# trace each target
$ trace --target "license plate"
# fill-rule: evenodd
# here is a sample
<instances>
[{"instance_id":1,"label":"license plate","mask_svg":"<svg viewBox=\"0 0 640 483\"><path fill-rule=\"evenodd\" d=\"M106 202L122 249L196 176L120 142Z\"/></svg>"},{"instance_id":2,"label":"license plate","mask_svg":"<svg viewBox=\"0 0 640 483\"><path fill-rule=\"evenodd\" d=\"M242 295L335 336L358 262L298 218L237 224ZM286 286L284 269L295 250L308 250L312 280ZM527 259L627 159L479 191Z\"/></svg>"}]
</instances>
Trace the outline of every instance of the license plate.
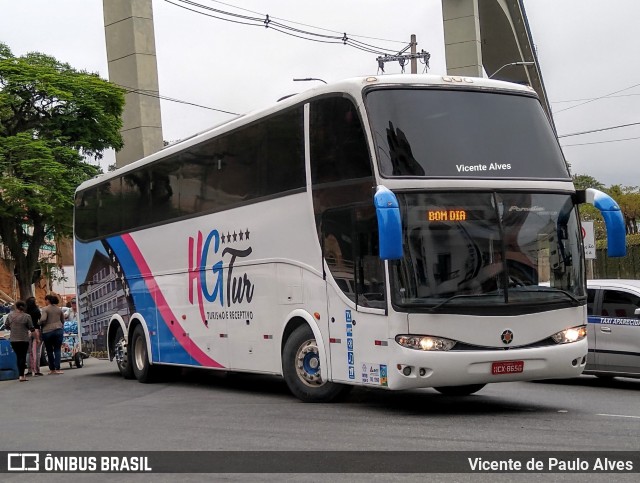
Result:
<instances>
[{"instance_id":1,"label":"license plate","mask_svg":"<svg viewBox=\"0 0 640 483\"><path fill-rule=\"evenodd\" d=\"M524 368L524 361L502 361L498 362L492 362L492 375L512 374L517 373L522 373Z\"/></svg>"}]
</instances>

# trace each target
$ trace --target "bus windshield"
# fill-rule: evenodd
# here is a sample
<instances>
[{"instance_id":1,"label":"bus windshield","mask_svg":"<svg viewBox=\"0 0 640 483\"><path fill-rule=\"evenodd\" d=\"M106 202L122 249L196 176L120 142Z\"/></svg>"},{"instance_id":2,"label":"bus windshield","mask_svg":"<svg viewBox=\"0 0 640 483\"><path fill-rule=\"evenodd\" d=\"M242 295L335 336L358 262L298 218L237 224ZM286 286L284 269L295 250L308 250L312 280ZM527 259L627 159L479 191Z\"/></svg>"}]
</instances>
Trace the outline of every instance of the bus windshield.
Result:
<instances>
[{"instance_id":1,"label":"bus windshield","mask_svg":"<svg viewBox=\"0 0 640 483\"><path fill-rule=\"evenodd\" d=\"M447 90L435 88L372 89L366 95L366 104L377 151L380 173L384 177L514 178L533 179L570 179L567 167L556 139L539 101L532 96L479 91Z\"/></svg>"},{"instance_id":2,"label":"bus windshield","mask_svg":"<svg viewBox=\"0 0 640 483\"><path fill-rule=\"evenodd\" d=\"M484 308L487 313L521 313L584 304L585 293L581 249L581 231L574 202L569 194L507 192L472 192L456 193L413 192L397 194L403 220L404 258L391 264L392 300L395 306L409 310L420 309L448 312L462 312Z\"/></svg>"}]
</instances>

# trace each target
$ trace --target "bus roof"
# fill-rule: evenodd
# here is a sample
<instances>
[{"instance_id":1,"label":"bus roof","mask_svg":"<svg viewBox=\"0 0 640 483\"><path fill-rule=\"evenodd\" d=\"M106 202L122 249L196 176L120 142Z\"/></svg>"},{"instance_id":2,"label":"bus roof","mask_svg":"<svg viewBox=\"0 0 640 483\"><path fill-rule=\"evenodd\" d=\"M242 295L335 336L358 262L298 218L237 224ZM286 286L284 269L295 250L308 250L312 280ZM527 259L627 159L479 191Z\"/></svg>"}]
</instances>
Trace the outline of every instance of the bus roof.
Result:
<instances>
[{"instance_id":1,"label":"bus roof","mask_svg":"<svg viewBox=\"0 0 640 483\"><path fill-rule=\"evenodd\" d=\"M509 91L526 93L537 97L534 90L529 86L484 78L426 74L393 74L350 78L328 84L323 84L300 93L293 94L268 107L250 112L214 126L168 146L161 150L146 157L110 172L95 177L82 183L76 191L83 190L170 155L179 152L188 147L247 124L289 107L303 103L312 98L326 94L337 93L351 93L354 97L366 87L385 86L437 86L468 89Z\"/></svg>"}]
</instances>

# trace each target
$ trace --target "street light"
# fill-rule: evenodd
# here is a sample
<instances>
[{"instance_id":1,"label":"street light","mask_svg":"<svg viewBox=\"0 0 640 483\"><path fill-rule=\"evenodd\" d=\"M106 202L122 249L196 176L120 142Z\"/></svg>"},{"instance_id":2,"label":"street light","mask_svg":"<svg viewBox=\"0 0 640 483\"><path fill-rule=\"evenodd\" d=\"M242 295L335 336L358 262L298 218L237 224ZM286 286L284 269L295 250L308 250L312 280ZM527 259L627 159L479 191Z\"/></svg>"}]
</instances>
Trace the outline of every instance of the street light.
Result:
<instances>
[{"instance_id":1,"label":"street light","mask_svg":"<svg viewBox=\"0 0 640 483\"><path fill-rule=\"evenodd\" d=\"M294 78L293 81L319 81L324 83L327 84L327 82L322 79L318 78Z\"/></svg>"},{"instance_id":2,"label":"street light","mask_svg":"<svg viewBox=\"0 0 640 483\"><path fill-rule=\"evenodd\" d=\"M491 75L488 77L491 79L503 69L510 66L528 66L535 65L535 62L531 61L521 61L519 62L515 62L506 64L502 66Z\"/></svg>"}]
</instances>

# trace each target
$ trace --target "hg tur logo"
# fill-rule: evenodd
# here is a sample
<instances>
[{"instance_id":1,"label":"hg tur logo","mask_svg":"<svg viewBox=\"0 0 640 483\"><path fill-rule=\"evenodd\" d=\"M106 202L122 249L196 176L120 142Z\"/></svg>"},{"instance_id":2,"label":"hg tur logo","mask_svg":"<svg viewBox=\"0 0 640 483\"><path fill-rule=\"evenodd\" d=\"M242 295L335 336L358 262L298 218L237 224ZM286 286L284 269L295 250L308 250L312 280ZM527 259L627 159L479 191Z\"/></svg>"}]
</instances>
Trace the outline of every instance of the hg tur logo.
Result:
<instances>
[{"instance_id":1,"label":"hg tur logo","mask_svg":"<svg viewBox=\"0 0 640 483\"><path fill-rule=\"evenodd\" d=\"M7 453L7 470L16 472L35 471L39 471L39 453Z\"/></svg>"}]
</instances>

